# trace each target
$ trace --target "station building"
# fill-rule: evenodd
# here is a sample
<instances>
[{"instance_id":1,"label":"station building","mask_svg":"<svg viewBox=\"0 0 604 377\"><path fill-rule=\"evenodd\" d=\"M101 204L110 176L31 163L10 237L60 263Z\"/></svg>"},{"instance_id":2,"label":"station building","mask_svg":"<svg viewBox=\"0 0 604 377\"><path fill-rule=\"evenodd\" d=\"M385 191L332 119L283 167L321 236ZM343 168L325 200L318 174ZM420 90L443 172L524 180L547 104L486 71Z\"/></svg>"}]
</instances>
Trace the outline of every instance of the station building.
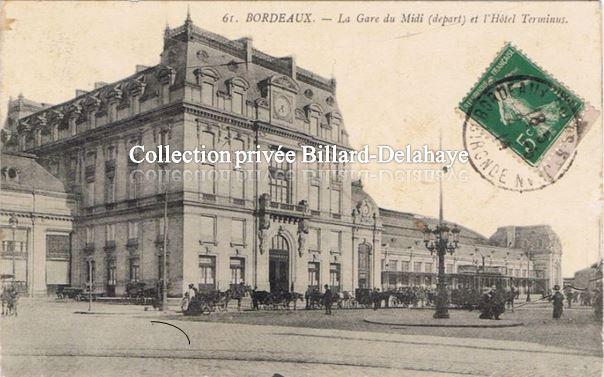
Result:
<instances>
[{"instance_id":1,"label":"station building","mask_svg":"<svg viewBox=\"0 0 604 377\"><path fill-rule=\"evenodd\" d=\"M300 164L301 145L335 145L342 150L352 150L337 102L335 80L324 78L297 66L293 57L273 57L255 49L250 38L230 40L197 27L188 16L183 26L164 31L164 45L159 64L152 67L139 66L131 76L113 83L98 83L93 91L77 91L75 99L56 105L38 105L21 97L11 102L3 141L5 150L35 154L41 166L63 185L64 193L73 199L70 245L70 284L83 287L91 279L96 290L109 296L125 294L128 282L144 282L153 286L163 275L163 259L166 254L169 296L179 297L190 282L204 289L225 289L242 281L263 290L292 289L299 292L328 283L335 290L436 284L436 262L424 247L419 222L432 223L436 220L380 208L357 181L352 181L344 164ZM560 243L547 226L536 226L527 234L524 227L502 227L490 239L462 227L462 248L447 262L452 284L486 284L498 281L518 283L540 280L544 288L559 280ZM134 145L144 145L147 151L167 144L174 150L274 150L280 146L297 154L296 163L249 163L237 168L234 163L199 164L191 163L170 164L133 163L127 155ZM533 243L522 244L527 235L554 240L535 253Z\"/></svg>"},{"instance_id":2,"label":"station building","mask_svg":"<svg viewBox=\"0 0 604 377\"><path fill-rule=\"evenodd\" d=\"M22 153L1 153L0 158L0 275L4 281L14 281L22 294L42 296L54 292L59 286L71 285L71 235L73 228L73 212L75 208L75 198L70 194L65 192L62 182L47 171L36 161L35 156Z\"/></svg>"}]
</instances>

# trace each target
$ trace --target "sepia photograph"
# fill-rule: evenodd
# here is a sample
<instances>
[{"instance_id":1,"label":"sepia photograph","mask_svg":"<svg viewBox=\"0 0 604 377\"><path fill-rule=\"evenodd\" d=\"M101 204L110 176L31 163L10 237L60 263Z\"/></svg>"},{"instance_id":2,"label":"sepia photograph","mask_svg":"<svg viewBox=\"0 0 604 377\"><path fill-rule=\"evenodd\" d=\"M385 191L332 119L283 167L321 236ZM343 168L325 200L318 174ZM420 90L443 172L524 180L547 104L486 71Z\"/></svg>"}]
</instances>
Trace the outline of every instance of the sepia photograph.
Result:
<instances>
[{"instance_id":1,"label":"sepia photograph","mask_svg":"<svg viewBox=\"0 0 604 377\"><path fill-rule=\"evenodd\" d=\"M532 376L602 376L602 285L604 238L602 96L602 9L598 1L245 2L167 1L6 1L0 4L0 359L0 377L95 376Z\"/></svg>"}]
</instances>

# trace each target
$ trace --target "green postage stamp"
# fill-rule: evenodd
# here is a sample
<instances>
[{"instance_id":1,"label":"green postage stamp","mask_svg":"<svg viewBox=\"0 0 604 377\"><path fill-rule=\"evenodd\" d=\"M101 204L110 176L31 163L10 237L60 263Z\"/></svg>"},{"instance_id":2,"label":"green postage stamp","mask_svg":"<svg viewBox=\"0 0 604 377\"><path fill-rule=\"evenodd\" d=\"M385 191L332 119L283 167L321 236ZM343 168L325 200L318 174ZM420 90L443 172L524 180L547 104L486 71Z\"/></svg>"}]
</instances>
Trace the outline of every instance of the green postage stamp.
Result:
<instances>
[{"instance_id":1,"label":"green postage stamp","mask_svg":"<svg viewBox=\"0 0 604 377\"><path fill-rule=\"evenodd\" d=\"M597 115L583 100L561 84L512 45L507 44L472 89L460 103L459 108L465 114L464 141L474 168L482 175L497 186L518 191L534 190L555 182L570 166L580 139ZM512 159L502 157L510 151L517 156ZM519 163L527 166L514 166Z\"/></svg>"}]
</instances>

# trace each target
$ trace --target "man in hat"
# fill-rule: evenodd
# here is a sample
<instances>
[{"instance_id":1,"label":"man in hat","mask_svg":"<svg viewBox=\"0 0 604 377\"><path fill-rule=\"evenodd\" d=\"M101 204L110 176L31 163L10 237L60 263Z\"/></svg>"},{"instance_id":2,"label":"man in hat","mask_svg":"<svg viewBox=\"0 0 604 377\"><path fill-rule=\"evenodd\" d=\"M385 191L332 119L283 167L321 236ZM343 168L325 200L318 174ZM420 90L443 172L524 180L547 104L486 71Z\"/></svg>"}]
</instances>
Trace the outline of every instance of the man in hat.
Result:
<instances>
[{"instance_id":1,"label":"man in hat","mask_svg":"<svg viewBox=\"0 0 604 377\"><path fill-rule=\"evenodd\" d=\"M555 285L554 288L554 293L552 297L553 309L553 318L558 320L561 316L563 311L564 301L564 295L560 292L560 288L559 285Z\"/></svg>"},{"instance_id":2,"label":"man in hat","mask_svg":"<svg viewBox=\"0 0 604 377\"><path fill-rule=\"evenodd\" d=\"M332 294L327 284L324 285L325 291L323 297L323 303L325 307L325 314L327 315L331 315L332 299Z\"/></svg>"}]
</instances>

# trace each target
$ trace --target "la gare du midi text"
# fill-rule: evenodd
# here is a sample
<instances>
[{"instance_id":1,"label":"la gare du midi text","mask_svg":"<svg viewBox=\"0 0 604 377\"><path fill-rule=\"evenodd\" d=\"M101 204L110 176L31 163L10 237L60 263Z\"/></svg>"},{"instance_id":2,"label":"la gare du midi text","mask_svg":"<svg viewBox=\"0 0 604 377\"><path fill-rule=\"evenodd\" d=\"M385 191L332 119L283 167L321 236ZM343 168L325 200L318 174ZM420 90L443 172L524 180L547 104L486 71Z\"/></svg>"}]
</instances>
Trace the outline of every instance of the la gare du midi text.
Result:
<instances>
[{"instance_id":1,"label":"la gare du midi text","mask_svg":"<svg viewBox=\"0 0 604 377\"><path fill-rule=\"evenodd\" d=\"M313 23L318 20L324 22L334 22L344 24L352 23L363 24L393 23L414 24L420 24L427 23L430 25L439 25L443 26L455 24L463 25L467 22L474 24L482 23L485 24L510 24L521 23L525 24L548 23L567 23L566 17L558 17L549 15L541 16L535 16L529 13L519 14L492 13L468 16L460 14L454 15L435 13L427 15L423 13L404 13L396 15L388 13L382 16L363 13L359 13L353 16L340 13L336 18L324 17L317 17L312 13L298 13L258 12L256 13L247 13L245 21L248 23ZM239 21L233 14L224 14L223 19L224 23L235 22Z\"/></svg>"}]
</instances>

